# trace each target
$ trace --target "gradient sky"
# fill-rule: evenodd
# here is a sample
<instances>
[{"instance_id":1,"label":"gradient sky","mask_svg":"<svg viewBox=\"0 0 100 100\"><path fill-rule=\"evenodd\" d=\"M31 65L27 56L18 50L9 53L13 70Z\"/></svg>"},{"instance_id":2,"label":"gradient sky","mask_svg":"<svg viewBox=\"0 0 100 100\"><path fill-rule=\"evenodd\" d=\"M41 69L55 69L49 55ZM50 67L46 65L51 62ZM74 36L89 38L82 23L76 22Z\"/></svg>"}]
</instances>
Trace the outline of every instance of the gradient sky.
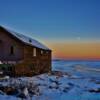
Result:
<instances>
[{"instance_id":1,"label":"gradient sky","mask_svg":"<svg viewBox=\"0 0 100 100\"><path fill-rule=\"evenodd\" d=\"M18 32L31 36L36 39L43 42L53 50L53 58L80 59L96 59L100 58L100 52L99 54L100 48L100 41L99 43L100 35L100 0L0 0L0 24Z\"/></svg>"}]
</instances>

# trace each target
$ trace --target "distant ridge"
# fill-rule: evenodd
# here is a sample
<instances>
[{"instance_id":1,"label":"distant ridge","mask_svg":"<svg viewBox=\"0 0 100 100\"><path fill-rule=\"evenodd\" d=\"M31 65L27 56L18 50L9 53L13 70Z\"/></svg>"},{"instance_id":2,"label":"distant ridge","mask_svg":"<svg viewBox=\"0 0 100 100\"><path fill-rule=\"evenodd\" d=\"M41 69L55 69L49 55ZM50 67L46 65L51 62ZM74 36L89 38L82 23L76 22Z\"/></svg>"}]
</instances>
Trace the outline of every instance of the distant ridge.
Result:
<instances>
[{"instance_id":1,"label":"distant ridge","mask_svg":"<svg viewBox=\"0 0 100 100\"><path fill-rule=\"evenodd\" d=\"M100 59L88 59L84 60L80 59L61 59L57 58L59 59L52 59L52 61L80 61L78 62L84 61L88 61L92 62L96 61L100 62Z\"/></svg>"}]
</instances>

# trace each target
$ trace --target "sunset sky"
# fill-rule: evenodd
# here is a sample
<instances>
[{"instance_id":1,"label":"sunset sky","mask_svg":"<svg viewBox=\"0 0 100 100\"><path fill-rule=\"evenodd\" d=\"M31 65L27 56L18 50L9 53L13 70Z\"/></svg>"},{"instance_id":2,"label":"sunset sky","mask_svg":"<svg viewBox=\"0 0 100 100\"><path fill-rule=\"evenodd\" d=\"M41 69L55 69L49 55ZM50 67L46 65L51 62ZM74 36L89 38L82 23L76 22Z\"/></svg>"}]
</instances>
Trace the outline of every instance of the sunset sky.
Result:
<instances>
[{"instance_id":1,"label":"sunset sky","mask_svg":"<svg viewBox=\"0 0 100 100\"><path fill-rule=\"evenodd\" d=\"M54 58L58 58L72 60L76 59L77 60L99 60L100 58L100 44L99 42L91 41L87 41L83 42L85 41L79 41L81 42L77 41L71 42L65 41L67 42L61 42L63 43L59 42L55 43L56 42L49 42L48 45L52 48L53 52L53 56Z\"/></svg>"},{"instance_id":2,"label":"sunset sky","mask_svg":"<svg viewBox=\"0 0 100 100\"><path fill-rule=\"evenodd\" d=\"M0 0L0 24L18 32L32 37L47 45L47 46L53 50L53 58L72 59L100 59L100 0Z\"/></svg>"}]
</instances>

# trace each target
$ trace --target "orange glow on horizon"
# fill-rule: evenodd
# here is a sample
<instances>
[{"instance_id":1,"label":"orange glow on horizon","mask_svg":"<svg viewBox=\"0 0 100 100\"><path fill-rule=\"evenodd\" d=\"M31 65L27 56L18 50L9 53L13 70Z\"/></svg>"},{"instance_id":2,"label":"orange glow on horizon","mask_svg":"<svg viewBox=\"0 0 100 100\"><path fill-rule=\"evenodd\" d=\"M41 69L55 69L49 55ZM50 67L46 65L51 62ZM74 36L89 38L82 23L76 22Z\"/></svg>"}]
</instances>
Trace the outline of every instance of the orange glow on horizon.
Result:
<instances>
[{"instance_id":1,"label":"orange glow on horizon","mask_svg":"<svg viewBox=\"0 0 100 100\"><path fill-rule=\"evenodd\" d=\"M50 48L52 49L53 53L53 58L69 59L83 59L81 60L90 59L100 59L100 45L99 41L98 43L94 42L83 42L77 43L79 42L75 42L71 43L73 42L68 43L70 42L66 43L68 42L64 43L57 43L49 42L47 43Z\"/></svg>"}]
</instances>

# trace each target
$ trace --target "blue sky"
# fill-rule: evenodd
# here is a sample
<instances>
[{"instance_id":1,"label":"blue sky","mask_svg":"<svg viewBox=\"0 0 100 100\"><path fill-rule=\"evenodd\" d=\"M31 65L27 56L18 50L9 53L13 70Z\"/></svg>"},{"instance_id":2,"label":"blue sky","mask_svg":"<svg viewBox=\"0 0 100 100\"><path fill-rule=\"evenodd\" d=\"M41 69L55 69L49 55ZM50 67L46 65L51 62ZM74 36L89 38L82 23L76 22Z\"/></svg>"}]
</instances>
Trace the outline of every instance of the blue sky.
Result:
<instances>
[{"instance_id":1,"label":"blue sky","mask_svg":"<svg viewBox=\"0 0 100 100\"><path fill-rule=\"evenodd\" d=\"M100 37L100 0L0 0L0 24L8 27L16 31L21 32L27 35L30 35L36 38L48 40L56 40L54 41L73 39L71 40L78 39L99 39Z\"/></svg>"}]
</instances>

